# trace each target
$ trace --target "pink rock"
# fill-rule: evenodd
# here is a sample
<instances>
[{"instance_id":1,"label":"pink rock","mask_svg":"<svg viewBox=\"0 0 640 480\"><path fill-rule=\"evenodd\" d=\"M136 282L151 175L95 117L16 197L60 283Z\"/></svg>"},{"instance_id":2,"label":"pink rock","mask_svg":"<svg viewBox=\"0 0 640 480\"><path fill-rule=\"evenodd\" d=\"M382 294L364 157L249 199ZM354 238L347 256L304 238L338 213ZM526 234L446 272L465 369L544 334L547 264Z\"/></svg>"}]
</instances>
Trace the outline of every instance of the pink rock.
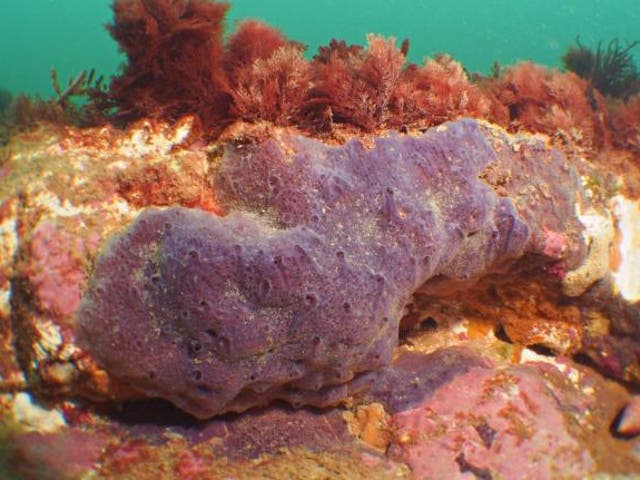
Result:
<instances>
[{"instance_id":1,"label":"pink rock","mask_svg":"<svg viewBox=\"0 0 640 480\"><path fill-rule=\"evenodd\" d=\"M53 224L49 222L42 222L34 231L31 243L31 267L28 274L41 307L50 311L55 315L65 317L75 312L79 304L82 287L85 281L85 276L82 266L82 258L85 253L85 247L83 242L79 237L74 237L67 232L59 229Z\"/></svg>"},{"instance_id":2,"label":"pink rock","mask_svg":"<svg viewBox=\"0 0 640 480\"><path fill-rule=\"evenodd\" d=\"M587 449L571 436L566 426L561 407L535 368L526 366L495 370L476 368L445 385L419 407L396 414L393 418L397 431L396 442L390 447L393 454L409 464L416 478L469 478L469 472L479 478L556 478L560 472L564 478L582 478L594 469L594 462ZM549 452L562 452L562 455L549 455Z\"/></svg>"},{"instance_id":3,"label":"pink rock","mask_svg":"<svg viewBox=\"0 0 640 480\"><path fill-rule=\"evenodd\" d=\"M105 436L94 433L87 433L77 429L72 429L57 433L44 433L32 432L15 435L11 440L10 448L11 472L25 477L46 480L68 479L70 480L83 478L94 466L99 459L105 446Z\"/></svg>"},{"instance_id":4,"label":"pink rock","mask_svg":"<svg viewBox=\"0 0 640 480\"><path fill-rule=\"evenodd\" d=\"M188 450L181 453L180 457L176 466L176 473L180 479L187 480L195 480L201 478L212 470L206 462L191 451Z\"/></svg>"},{"instance_id":5,"label":"pink rock","mask_svg":"<svg viewBox=\"0 0 640 480\"><path fill-rule=\"evenodd\" d=\"M567 240L564 234L543 227L544 242L544 249L543 251L547 256L559 258L566 251L567 247Z\"/></svg>"}]
</instances>

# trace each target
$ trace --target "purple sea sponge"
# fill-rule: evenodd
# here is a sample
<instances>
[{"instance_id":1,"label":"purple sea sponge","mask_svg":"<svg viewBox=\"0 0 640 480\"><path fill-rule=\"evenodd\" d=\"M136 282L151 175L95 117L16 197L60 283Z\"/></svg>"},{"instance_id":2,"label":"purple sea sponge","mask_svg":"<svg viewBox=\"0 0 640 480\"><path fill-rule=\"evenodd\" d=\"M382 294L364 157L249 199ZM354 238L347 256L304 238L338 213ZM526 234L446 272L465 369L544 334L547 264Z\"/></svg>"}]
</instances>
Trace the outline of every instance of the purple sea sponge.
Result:
<instances>
[{"instance_id":1,"label":"purple sea sponge","mask_svg":"<svg viewBox=\"0 0 640 480\"><path fill-rule=\"evenodd\" d=\"M329 406L369 384L370 374L389 364L397 342L399 322L414 291L434 276L456 282L470 282L514 262L531 244L531 231L512 203L479 178L481 171L496 159L496 153L476 122L464 119L416 137L391 134L367 149L355 140L337 148L309 138L291 136L240 149L228 147L212 179L220 202L233 212L224 218L191 208L146 209L130 227L111 241L99 258L78 312L80 342L110 374L148 396L162 397L198 417L245 409L281 398L295 405Z\"/></svg>"}]
</instances>

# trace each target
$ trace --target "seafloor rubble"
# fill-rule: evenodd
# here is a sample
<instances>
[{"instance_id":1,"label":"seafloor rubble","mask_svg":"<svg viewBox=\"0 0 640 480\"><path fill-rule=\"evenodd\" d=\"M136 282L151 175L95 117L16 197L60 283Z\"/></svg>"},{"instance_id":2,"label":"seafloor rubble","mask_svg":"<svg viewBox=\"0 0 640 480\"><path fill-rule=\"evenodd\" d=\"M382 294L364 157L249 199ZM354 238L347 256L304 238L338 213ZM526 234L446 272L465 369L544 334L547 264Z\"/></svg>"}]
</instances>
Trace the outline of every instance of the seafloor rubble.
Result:
<instances>
[{"instance_id":1,"label":"seafloor rubble","mask_svg":"<svg viewBox=\"0 0 640 480\"><path fill-rule=\"evenodd\" d=\"M95 102L106 102L117 111L94 127L68 126L59 118L14 131L0 152L0 408L0 477L45 479L106 478L481 478L629 478L640 475L640 151L638 98L612 104L577 76L527 64L507 70L483 86L471 84L457 62L444 57L420 67L403 65L407 49L373 36L367 49L331 42L311 63L301 58L301 47L256 21L243 24L227 43L200 50L202 38L220 37L224 7L214 2L119 1L115 2L116 23L110 29L129 57L128 67ZM182 89L168 86L186 76L175 56L162 57L172 39L184 47L201 74L220 70L209 88L188 76ZM268 70L304 73L305 90L272 89L263 75ZM358 103L332 83L338 73L375 100ZM153 45L154 61L134 49L142 39ZM395 77L375 75L385 63L398 68ZM195 87L206 89L199 104L188 97ZM156 25L170 32L159 41Z\"/></svg>"}]
</instances>

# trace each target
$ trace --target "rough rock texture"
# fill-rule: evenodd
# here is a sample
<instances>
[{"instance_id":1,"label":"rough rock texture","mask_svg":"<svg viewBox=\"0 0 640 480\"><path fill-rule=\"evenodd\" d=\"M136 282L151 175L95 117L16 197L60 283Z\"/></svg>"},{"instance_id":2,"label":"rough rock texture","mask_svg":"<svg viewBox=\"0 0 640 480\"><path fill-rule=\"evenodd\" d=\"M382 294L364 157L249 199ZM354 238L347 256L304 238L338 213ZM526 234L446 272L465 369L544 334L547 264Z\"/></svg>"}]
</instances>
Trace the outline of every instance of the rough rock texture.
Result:
<instances>
[{"instance_id":1,"label":"rough rock texture","mask_svg":"<svg viewBox=\"0 0 640 480\"><path fill-rule=\"evenodd\" d=\"M108 416L74 404L64 404L64 419L45 433L34 432L24 413L12 431L10 446L0 460L0 473L5 459L8 477L17 474L40 478L82 478L92 474L100 478L120 479L251 478L372 478L377 479L440 478L524 478L589 478L599 472L613 476L640 472L640 439L616 438L609 433L610 421L630 398L624 388L566 360L556 360L534 355L520 366L504 360L492 360L477 351L491 352L485 346L468 341L466 347L443 348L429 355L403 349L381 376L385 378L354 409L296 410L281 405L197 422L167 405L154 402L128 404ZM402 389L383 388L401 381Z\"/></svg>"},{"instance_id":2,"label":"rough rock texture","mask_svg":"<svg viewBox=\"0 0 640 480\"><path fill-rule=\"evenodd\" d=\"M25 387L26 383L48 394L69 394L79 391L92 396L112 395L118 389L87 355L77 348L75 337L75 311L89 276L92 262L110 235L132 220L144 205L177 204L215 211L210 192L203 188L208 164L205 152L192 150L177 151L168 162L166 154L191 130L187 119L171 128L144 122L123 133L109 127L88 131L45 128L15 139L5 147L6 158L0 168L0 330L4 332L0 348L5 352L0 359L0 388L5 391ZM150 170L165 173L149 187Z\"/></svg>"},{"instance_id":3,"label":"rough rock texture","mask_svg":"<svg viewBox=\"0 0 640 480\"><path fill-rule=\"evenodd\" d=\"M498 369L477 368L457 377L436 391L433 396L417 407L400 412L392 417L395 433L391 456L407 462L416 478L466 478L470 472L477 478L585 478L597 470L594 455L600 454L596 448L588 448L574 426L590 421L588 417L595 413L595 399L587 394L593 387L591 379L577 381L586 391L566 386L556 368L545 364L532 364ZM625 466L631 471L639 467L636 461ZM620 397L611 396L611 402L620 402ZM625 468L624 461L616 468Z\"/></svg>"}]
</instances>

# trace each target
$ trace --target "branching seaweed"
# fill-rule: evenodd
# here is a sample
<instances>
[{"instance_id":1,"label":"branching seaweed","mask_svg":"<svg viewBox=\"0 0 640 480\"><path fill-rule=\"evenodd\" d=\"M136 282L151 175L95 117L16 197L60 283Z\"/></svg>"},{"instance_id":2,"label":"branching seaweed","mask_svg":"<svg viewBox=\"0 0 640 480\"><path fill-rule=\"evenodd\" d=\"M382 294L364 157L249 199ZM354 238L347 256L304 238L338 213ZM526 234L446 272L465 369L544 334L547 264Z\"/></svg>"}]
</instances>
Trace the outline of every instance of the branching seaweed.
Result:
<instances>
[{"instance_id":1,"label":"branching seaweed","mask_svg":"<svg viewBox=\"0 0 640 480\"><path fill-rule=\"evenodd\" d=\"M0 118L8 108L10 105L13 97L11 93L7 90L0 87Z\"/></svg>"},{"instance_id":2,"label":"branching seaweed","mask_svg":"<svg viewBox=\"0 0 640 480\"><path fill-rule=\"evenodd\" d=\"M570 47L562 58L564 67L590 82L591 86L595 88L605 95L615 98L627 99L636 93L640 92L640 74L634 64L630 51L635 47L640 45L640 41L634 41L623 47L618 39L611 40L605 49L600 41L595 52L591 49L581 44L578 37L575 46Z\"/></svg>"},{"instance_id":3,"label":"branching seaweed","mask_svg":"<svg viewBox=\"0 0 640 480\"><path fill-rule=\"evenodd\" d=\"M619 148L625 149L632 152L640 162L640 95L636 95L626 103L616 105L616 108L612 109L610 128L612 132L613 144Z\"/></svg>"},{"instance_id":4,"label":"branching seaweed","mask_svg":"<svg viewBox=\"0 0 640 480\"><path fill-rule=\"evenodd\" d=\"M196 114L205 126L213 126L226 118L229 103L222 68L224 20L229 4L219 2L200 0L115 0L113 4L114 21L108 28L111 34L127 57L128 61L121 74L113 79L110 86L109 94L117 108L117 120L125 122L144 117L150 117L174 120L186 114Z\"/></svg>"},{"instance_id":5,"label":"branching seaweed","mask_svg":"<svg viewBox=\"0 0 640 480\"><path fill-rule=\"evenodd\" d=\"M359 46L348 46L343 42L334 41L327 47L321 47L312 64L314 85L310 92L310 97L305 109L317 117L325 117L330 120L353 125L366 131L372 131L377 128L384 127L392 115L391 102L399 81L406 60L402 49L397 48L393 38L387 40L380 36L368 35L368 48L364 49Z\"/></svg>"},{"instance_id":6,"label":"branching seaweed","mask_svg":"<svg viewBox=\"0 0 640 480\"><path fill-rule=\"evenodd\" d=\"M441 54L427 60L421 67L410 63L403 71L399 83L391 102L394 115L389 125L397 128L403 125L424 128L435 125L464 116L469 116L477 118L487 118L490 110L490 99L474 85L470 83L468 75L461 64L448 55Z\"/></svg>"},{"instance_id":7,"label":"branching seaweed","mask_svg":"<svg viewBox=\"0 0 640 480\"><path fill-rule=\"evenodd\" d=\"M230 112L231 116L247 121L267 120L280 125L292 123L309 90L311 72L309 63L303 57L304 45L286 39L280 31L255 20L249 20L240 24L234 34L228 39L222 61L229 95L231 99Z\"/></svg>"},{"instance_id":8,"label":"branching seaweed","mask_svg":"<svg viewBox=\"0 0 640 480\"><path fill-rule=\"evenodd\" d=\"M548 69L530 62L524 62L505 69L499 78L491 80L488 85L497 99L497 103L505 106L508 112L507 119L491 116L492 121L506 126L510 129L544 133L565 144L570 143L589 148L596 148L602 145L605 141L601 116L606 115L606 106L601 94L592 87L588 81L571 72L562 72L556 69Z\"/></svg>"},{"instance_id":9,"label":"branching seaweed","mask_svg":"<svg viewBox=\"0 0 640 480\"><path fill-rule=\"evenodd\" d=\"M107 121L107 112L112 106L109 102L109 96L104 85L102 76L96 76L95 69L83 70L74 77L68 80L67 85L62 87L57 72L54 68L51 72L52 88L56 96L46 99L21 94L14 97L7 92L2 97L0 108L0 144L6 143L11 131L29 129L41 123L61 125L87 126L96 125Z\"/></svg>"},{"instance_id":10,"label":"branching seaweed","mask_svg":"<svg viewBox=\"0 0 640 480\"><path fill-rule=\"evenodd\" d=\"M114 21L107 28L127 58L120 73L106 83L92 71L83 71L62 86L55 71L51 72L55 97L45 100L23 96L12 98L9 107L0 94L0 143L10 129L45 123L86 126L109 122L123 127L142 117L172 122L187 114L193 116L202 134L213 139L243 123L267 122L284 127L292 126L324 136L356 131L374 132L379 129L424 129L461 117L483 118L511 129L546 133L562 142L595 149L609 144L612 130L627 131L624 122L637 116L637 108L622 110L614 122L608 118L611 105L603 95L627 101L640 90L640 74L632 61L631 50L640 44L639 40L623 46L616 38L604 46L601 41L595 51L581 44L579 38L563 57L566 73L526 63L504 68L495 61L490 76L472 75L458 62L446 55L437 55L420 65L408 62L409 40L396 45L395 39L369 35L367 45L349 45L337 39L319 49L311 61L304 58L304 45L286 38L280 31L257 20L242 21L230 36L223 35L228 4L220 0L113 0Z\"/></svg>"}]
</instances>

